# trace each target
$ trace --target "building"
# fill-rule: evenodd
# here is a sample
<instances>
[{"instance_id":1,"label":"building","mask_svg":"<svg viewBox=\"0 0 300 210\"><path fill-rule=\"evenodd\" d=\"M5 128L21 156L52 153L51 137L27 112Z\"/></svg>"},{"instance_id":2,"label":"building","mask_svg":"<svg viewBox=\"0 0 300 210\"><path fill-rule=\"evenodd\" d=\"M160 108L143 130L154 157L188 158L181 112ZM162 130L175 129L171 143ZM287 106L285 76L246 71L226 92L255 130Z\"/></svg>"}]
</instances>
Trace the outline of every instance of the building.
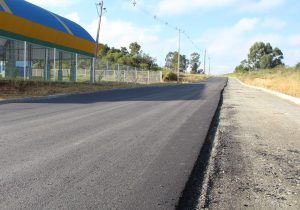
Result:
<instances>
[{"instance_id":1,"label":"building","mask_svg":"<svg viewBox=\"0 0 300 210\"><path fill-rule=\"evenodd\" d=\"M85 74L91 75L86 78L93 80L91 72L95 47L95 41L86 30L77 24L65 18L23 0L0 0L0 74L4 77L10 79L18 78L31 79L39 79L57 81L77 81L77 72L85 70Z\"/></svg>"}]
</instances>

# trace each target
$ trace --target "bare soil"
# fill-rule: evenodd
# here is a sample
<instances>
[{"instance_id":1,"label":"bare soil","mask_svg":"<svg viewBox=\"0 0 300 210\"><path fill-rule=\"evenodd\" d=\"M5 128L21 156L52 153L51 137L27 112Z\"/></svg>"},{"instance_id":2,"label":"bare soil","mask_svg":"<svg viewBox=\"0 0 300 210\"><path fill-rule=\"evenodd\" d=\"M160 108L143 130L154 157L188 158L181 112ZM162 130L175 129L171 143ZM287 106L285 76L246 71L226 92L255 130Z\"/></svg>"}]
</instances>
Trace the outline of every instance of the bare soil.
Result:
<instances>
[{"instance_id":1,"label":"bare soil","mask_svg":"<svg viewBox=\"0 0 300 210\"><path fill-rule=\"evenodd\" d=\"M229 79L228 85L224 92L223 105L221 109L219 125L218 125L210 167L211 169L208 173L208 187L206 190L205 200L198 209L300 209L300 110L300 106L291 103L264 92L243 86L234 79Z\"/></svg>"}]
</instances>

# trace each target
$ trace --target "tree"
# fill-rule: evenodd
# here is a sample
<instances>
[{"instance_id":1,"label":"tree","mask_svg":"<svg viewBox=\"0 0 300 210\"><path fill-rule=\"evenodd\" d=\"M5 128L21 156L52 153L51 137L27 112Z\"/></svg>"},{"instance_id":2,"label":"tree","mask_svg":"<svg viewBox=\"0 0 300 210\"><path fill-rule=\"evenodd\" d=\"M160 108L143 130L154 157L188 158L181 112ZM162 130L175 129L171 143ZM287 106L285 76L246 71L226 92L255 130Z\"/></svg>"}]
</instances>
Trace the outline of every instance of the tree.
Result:
<instances>
[{"instance_id":1,"label":"tree","mask_svg":"<svg viewBox=\"0 0 300 210\"><path fill-rule=\"evenodd\" d=\"M136 42L134 42L129 45L130 53L126 47L122 47L119 49L114 48L110 48L106 45L101 44L99 48L98 55L99 58L113 63L119 64L128 65L139 68L150 70L150 69L154 70L158 70L159 69L157 64L156 63L156 59L151 57L150 55L146 54L141 50L141 46Z\"/></svg>"},{"instance_id":2,"label":"tree","mask_svg":"<svg viewBox=\"0 0 300 210\"><path fill-rule=\"evenodd\" d=\"M241 64L235 68L235 72L238 73L246 72L250 70L249 64L248 63L246 59L245 58L242 62L241 60Z\"/></svg>"},{"instance_id":3,"label":"tree","mask_svg":"<svg viewBox=\"0 0 300 210\"><path fill-rule=\"evenodd\" d=\"M191 54L190 62L191 68L191 72L196 73L197 73L198 69L199 68L201 63L200 60L200 54L199 54L195 52Z\"/></svg>"},{"instance_id":4,"label":"tree","mask_svg":"<svg viewBox=\"0 0 300 210\"><path fill-rule=\"evenodd\" d=\"M176 52L170 52L166 55L165 62L165 67L174 70L172 71L177 71L178 67L178 52L174 51ZM189 62L185 55L180 55L180 71L185 71L187 69Z\"/></svg>"},{"instance_id":5,"label":"tree","mask_svg":"<svg viewBox=\"0 0 300 210\"><path fill-rule=\"evenodd\" d=\"M132 42L134 43L131 43L129 47L130 51L130 54L133 55L139 55L140 54L141 46L136 42Z\"/></svg>"},{"instance_id":6,"label":"tree","mask_svg":"<svg viewBox=\"0 0 300 210\"><path fill-rule=\"evenodd\" d=\"M128 55L129 53L126 47L121 47L120 51L124 54L122 55Z\"/></svg>"},{"instance_id":7,"label":"tree","mask_svg":"<svg viewBox=\"0 0 300 210\"><path fill-rule=\"evenodd\" d=\"M247 62L251 70L252 69L273 68L280 65L284 65L282 61L284 57L282 51L278 48L277 47L273 49L273 48L270 43L256 42L251 47L249 51L248 57L248 61Z\"/></svg>"},{"instance_id":8,"label":"tree","mask_svg":"<svg viewBox=\"0 0 300 210\"><path fill-rule=\"evenodd\" d=\"M295 69L300 69L300 62L298 62L295 67Z\"/></svg>"}]
</instances>

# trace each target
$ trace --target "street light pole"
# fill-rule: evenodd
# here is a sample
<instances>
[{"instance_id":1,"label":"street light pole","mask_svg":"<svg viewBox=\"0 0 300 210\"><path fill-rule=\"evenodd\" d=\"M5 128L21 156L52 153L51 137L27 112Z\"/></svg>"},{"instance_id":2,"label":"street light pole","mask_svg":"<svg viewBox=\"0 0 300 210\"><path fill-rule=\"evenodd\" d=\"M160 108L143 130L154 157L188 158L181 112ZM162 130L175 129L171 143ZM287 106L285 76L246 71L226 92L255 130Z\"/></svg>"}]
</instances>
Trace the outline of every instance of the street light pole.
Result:
<instances>
[{"instance_id":1,"label":"street light pole","mask_svg":"<svg viewBox=\"0 0 300 210\"><path fill-rule=\"evenodd\" d=\"M95 72L97 56L98 51L99 47L99 37L100 33L101 25L103 10L104 10L106 9L102 6L104 6L103 1L100 2L96 4L96 5L99 17L99 19L97 33L95 47L94 57L93 62L94 62L92 76L92 81L94 84L95 80L95 73L97 72ZM99 5L100 7L100 12L98 9Z\"/></svg>"}]
</instances>

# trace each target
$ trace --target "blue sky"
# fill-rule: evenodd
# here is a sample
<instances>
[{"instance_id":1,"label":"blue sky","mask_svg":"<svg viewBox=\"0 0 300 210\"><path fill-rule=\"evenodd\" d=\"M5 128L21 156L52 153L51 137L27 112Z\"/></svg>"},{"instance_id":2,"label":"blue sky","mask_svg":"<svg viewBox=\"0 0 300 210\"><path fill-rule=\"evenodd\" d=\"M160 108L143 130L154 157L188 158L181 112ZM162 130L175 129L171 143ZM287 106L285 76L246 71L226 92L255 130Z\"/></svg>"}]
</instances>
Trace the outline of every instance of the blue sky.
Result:
<instances>
[{"instance_id":1,"label":"blue sky","mask_svg":"<svg viewBox=\"0 0 300 210\"><path fill-rule=\"evenodd\" d=\"M217 74L232 72L234 68L242 59L246 58L249 47L256 41L270 42L275 47L279 47L283 52L285 57L284 62L291 67L300 61L300 0L294 0L181 0L136 0L136 7L132 5L133 0L103 0L107 11L104 15L100 38L100 42L116 47L127 46L135 40L142 45L142 50L156 58L159 65L163 65L165 56L168 52L177 50L178 36L175 30L154 19L154 15L174 26L178 26L184 30L198 47L194 47L186 37L182 36L182 53L188 56L193 52L199 52L203 58L202 50L207 49L208 53L211 58L211 65L212 73ZM97 14L95 6L96 0L27 0L35 4L66 17L80 24L95 37L97 27Z\"/></svg>"}]
</instances>

